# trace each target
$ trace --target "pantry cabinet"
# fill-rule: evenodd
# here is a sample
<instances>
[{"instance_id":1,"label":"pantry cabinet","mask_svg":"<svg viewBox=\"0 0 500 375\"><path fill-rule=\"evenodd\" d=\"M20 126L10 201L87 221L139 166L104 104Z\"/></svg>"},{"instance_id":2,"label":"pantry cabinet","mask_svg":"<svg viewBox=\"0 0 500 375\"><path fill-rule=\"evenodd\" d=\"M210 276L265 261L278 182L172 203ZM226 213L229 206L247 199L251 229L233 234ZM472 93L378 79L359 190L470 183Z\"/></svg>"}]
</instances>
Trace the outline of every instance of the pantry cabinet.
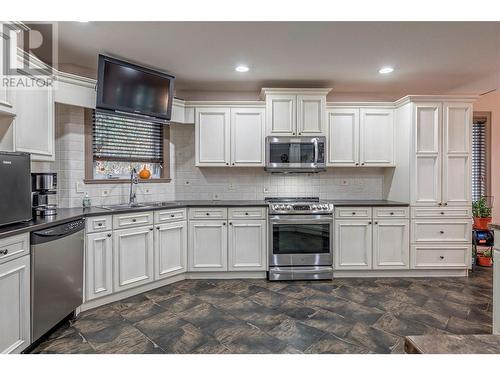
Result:
<instances>
[{"instance_id":1,"label":"pantry cabinet","mask_svg":"<svg viewBox=\"0 0 500 375\"><path fill-rule=\"evenodd\" d=\"M193 220L189 222L189 231L188 235L189 239L188 250L189 271L227 271L228 267L227 258L227 220Z\"/></svg>"},{"instance_id":2,"label":"pantry cabinet","mask_svg":"<svg viewBox=\"0 0 500 375\"><path fill-rule=\"evenodd\" d=\"M153 226L140 227L113 231L113 283L114 291L117 292L131 288L153 281L154 276L153 261L154 252L153 241Z\"/></svg>"},{"instance_id":3,"label":"pantry cabinet","mask_svg":"<svg viewBox=\"0 0 500 375\"><path fill-rule=\"evenodd\" d=\"M329 166L366 167L395 167L394 144L394 135L395 129L393 108L366 108L350 107L348 108L334 108L327 111L327 126L328 158L327 162Z\"/></svg>"},{"instance_id":4,"label":"pantry cabinet","mask_svg":"<svg viewBox=\"0 0 500 375\"><path fill-rule=\"evenodd\" d=\"M229 224L228 243L229 241L228 258L228 267L229 271L267 271L266 220L230 220Z\"/></svg>"},{"instance_id":5,"label":"pantry cabinet","mask_svg":"<svg viewBox=\"0 0 500 375\"><path fill-rule=\"evenodd\" d=\"M412 204L427 206L466 206L471 204L471 165L470 159L471 147L472 105L468 103L414 103L414 145L415 151L413 161L414 165L412 177L413 192L412 197Z\"/></svg>"},{"instance_id":6,"label":"pantry cabinet","mask_svg":"<svg viewBox=\"0 0 500 375\"><path fill-rule=\"evenodd\" d=\"M164 278L186 272L187 266L187 221L178 221L156 226L154 237L154 260L155 278L156 280Z\"/></svg>"},{"instance_id":7,"label":"pantry cabinet","mask_svg":"<svg viewBox=\"0 0 500 375\"><path fill-rule=\"evenodd\" d=\"M196 166L264 166L265 116L265 110L261 108L210 108L197 107L196 111L195 130Z\"/></svg>"},{"instance_id":8,"label":"pantry cabinet","mask_svg":"<svg viewBox=\"0 0 500 375\"><path fill-rule=\"evenodd\" d=\"M86 283L85 287L86 293L86 300L90 300L111 294L113 291L113 281L112 277L113 271L113 262L112 231L107 231L88 234L86 238L86 265L85 269L86 277L85 276Z\"/></svg>"},{"instance_id":9,"label":"pantry cabinet","mask_svg":"<svg viewBox=\"0 0 500 375\"><path fill-rule=\"evenodd\" d=\"M30 256L26 255L15 259L11 260L0 265L0 353L20 353L30 345Z\"/></svg>"}]
</instances>

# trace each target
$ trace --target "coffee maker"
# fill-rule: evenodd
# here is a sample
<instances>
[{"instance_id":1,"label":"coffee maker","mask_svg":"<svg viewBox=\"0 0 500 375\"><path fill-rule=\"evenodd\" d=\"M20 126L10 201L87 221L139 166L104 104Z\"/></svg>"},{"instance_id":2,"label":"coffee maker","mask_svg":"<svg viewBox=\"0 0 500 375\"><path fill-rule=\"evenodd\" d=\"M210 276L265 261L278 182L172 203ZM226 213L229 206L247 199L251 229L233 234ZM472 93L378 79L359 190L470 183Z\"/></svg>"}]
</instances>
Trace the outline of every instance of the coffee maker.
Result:
<instances>
[{"instance_id":1,"label":"coffee maker","mask_svg":"<svg viewBox=\"0 0 500 375\"><path fill-rule=\"evenodd\" d=\"M57 173L31 173L32 181L32 199L33 215L43 217L57 215L57 203L56 205L57 197L56 198L57 190Z\"/></svg>"}]
</instances>

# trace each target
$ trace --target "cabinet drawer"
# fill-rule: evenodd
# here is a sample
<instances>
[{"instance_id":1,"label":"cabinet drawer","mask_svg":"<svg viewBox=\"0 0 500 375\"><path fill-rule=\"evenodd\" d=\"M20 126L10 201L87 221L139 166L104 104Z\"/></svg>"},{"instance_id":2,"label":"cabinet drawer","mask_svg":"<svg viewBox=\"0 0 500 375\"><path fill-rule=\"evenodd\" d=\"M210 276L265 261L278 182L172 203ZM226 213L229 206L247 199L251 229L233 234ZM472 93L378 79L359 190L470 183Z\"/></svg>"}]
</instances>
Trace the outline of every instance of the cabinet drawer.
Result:
<instances>
[{"instance_id":1,"label":"cabinet drawer","mask_svg":"<svg viewBox=\"0 0 500 375\"><path fill-rule=\"evenodd\" d=\"M373 210L373 214L374 218L380 219L385 218L409 218L409 208L407 207L374 207Z\"/></svg>"},{"instance_id":2,"label":"cabinet drawer","mask_svg":"<svg viewBox=\"0 0 500 375\"><path fill-rule=\"evenodd\" d=\"M446 268L468 268L471 261L471 246L466 244L462 245L456 246L429 245L425 246L415 245L411 248L412 268L419 269Z\"/></svg>"},{"instance_id":3,"label":"cabinet drawer","mask_svg":"<svg viewBox=\"0 0 500 375\"><path fill-rule=\"evenodd\" d=\"M372 214L372 208L370 207L338 207L340 208L335 208L335 217L338 218L365 218L363 219L370 218L371 220Z\"/></svg>"},{"instance_id":4,"label":"cabinet drawer","mask_svg":"<svg viewBox=\"0 0 500 375\"><path fill-rule=\"evenodd\" d=\"M0 240L0 264L19 257L26 255L30 253L29 242L29 233L26 233L18 235L1 239Z\"/></svg>"},{"instance_id":5,"label":"cabinet drawer","mask_svg":"<svg viewBox=\"0 0 500 375\"><path fill-rule=\"evenodd\" d=\"M266 219L266 207L240 207L238 208L228 208L229 219Z\"/></svg>"},{"instance_id":6,"label":"cabinet drawer","mask_svg":"<svg viewBox=\"0 0 500 375\"><path fill-rule=\"evenodd\" d=\"M133 213L117 215L113 215L113 229L121 229L139 226L146 225L153 225L153 212L142 212L140 213Z\"/></svg>"},{"instance_id":7,"label":"cabinet drawer","mask_svg":"<svg viewBox=\"0 0 500 375\"><path fill-rule=\"evenodd\" d=\"M112 229L112 216L108 215L109 216L88 217L86 220L86 232L89 233L108 231Z\"/></svg>"},{"instance_id":8,"label":"cabinet drawer","mask_svg":"<svg viewBox=\"0 0 500 375\"><path fill-rule=\"evenodd\" d=\"M452 220L443 221L429 220L425 221L414 221L412 227L412 242L416 243L429 242L471 242L471 233L472 229L470 220L458 220L450 221Z\"/></svg>"},{"instance_id":9,"label":"cabinet drawer","mask_svg":"<svg viewBox=\"0 0 500 375\"><path fill-rule=\"evenodd\" d=\"M205 208L193 208L189 209L189 219L215 219L219 220L223 219L223 220L227 219L227 208L209 208L203 207Z\"/></svg>"},{"instance_id":10,"label":"cabinet drawer","mask_svg":"<svg viewBox=\"0 0 500 375\"><path fill-rule=\"evenodd\" d=\"M170 222L174 221L183 220L186 218L186 210L187 209L184 208L180 209L175 209L159 211L154 212L154 220L155 224Z\"/></svg>"},{"instance_id":11,"label":"cabinet drawer","mask_svg":"<svg viewBox=\"0 0 500 375\"><path fill-rule=\"evenodd\" d=\"M468 218L472 217L471 207L412 207L411 214L413 218L435 218L439 217L456 218Z\"/></svg>"}]
</instances>

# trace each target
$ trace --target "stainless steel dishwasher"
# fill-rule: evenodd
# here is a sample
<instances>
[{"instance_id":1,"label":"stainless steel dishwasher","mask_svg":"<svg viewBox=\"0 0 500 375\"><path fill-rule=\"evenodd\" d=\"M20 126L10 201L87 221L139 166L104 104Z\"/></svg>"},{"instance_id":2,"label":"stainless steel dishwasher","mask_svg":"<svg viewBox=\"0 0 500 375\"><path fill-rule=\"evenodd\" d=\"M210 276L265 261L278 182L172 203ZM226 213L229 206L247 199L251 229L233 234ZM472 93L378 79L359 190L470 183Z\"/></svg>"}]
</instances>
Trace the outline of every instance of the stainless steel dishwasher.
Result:
<instances>
[{"instance_id":1,"label":"stainless steel dishwasher","mask_svg":"<svg viewBox=\"0 0 500 375\"><path fill-rule=\"evenodd\" d=\"M83 290L83 277L84 235L85 219L80 219L31 233L31 317L32 343L37 340L60 322L82 304Z\"/></svg>"}]
</instances>

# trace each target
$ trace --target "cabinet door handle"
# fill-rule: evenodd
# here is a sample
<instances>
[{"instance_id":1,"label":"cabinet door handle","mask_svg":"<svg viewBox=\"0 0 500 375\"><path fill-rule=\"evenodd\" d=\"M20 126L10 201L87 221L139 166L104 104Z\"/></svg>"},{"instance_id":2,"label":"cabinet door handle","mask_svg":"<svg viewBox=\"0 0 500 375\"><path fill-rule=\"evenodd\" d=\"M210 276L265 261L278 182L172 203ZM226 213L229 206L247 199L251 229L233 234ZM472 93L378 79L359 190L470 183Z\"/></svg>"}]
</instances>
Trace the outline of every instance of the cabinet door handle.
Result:
<instances>
[{"instance_id":1,"label":"cabinet door handle","mask_svg":"<svg viewBox=\"0 0 500 375\"><path fill-rule=\"evenodd\" d=\"M172 218L176 216L173 214L171 214L170 217L172 217Z\"/></svg>"},{"instance_id":2,"label":"cabinet door handle","mask_svg":"<svg viewBox=\"0 0 500 375\"><path fill-rule=\"evenodd\" d=\"M236 163L232 163L233 167L235 164Z\"/></svg>"},{"instance_id":3,"label":"cabinet door handle","mask_svg":"<svg viewBox=\"0 0 500 375\"><path fill-rule=\"evenodd\" d=\"M440 231L440 234L444 234L444 231Z\"/></svg>"},{"instance_id":4,"label":"cabinet door handle","mask_svg":"<svg viewBox=\"0 0 500 375\"><path fill-rule=\"evenodd\" d=\"M205 214L208 216L211 214L208 212Z\"/></svg>"},{"instance_id":5,"label":"cabinet door handle","mask_svg":"<svg viewBox=\"0 0 500 375\"><path fill-rule=\"evenodd\" d=\"M158 230L160 230L160 227L158 226L155 228Z\"/></svg>"},{"instance_id":6,"label":"cabinet door handle","mask_svg":"<svg viewBox=\"0 0 500 375\"><path fill-rule=\"evenodd\" d=\"M248 216L250 214L247 212L245 212L245 215Z\"/></svg>"},{"instance_id":7,"label":"cabinet door handle","mask_svg":"<svg viewBox=\"0 0 500 375\"><path fill-rule=\"evenodd\" d=\"M442 206L442 203L438 203L439 206Z\"/></svg>"},{"instance_id":8,"label":"cabinet door handle","mask_svg":"<svg viewBox=\"0 0 500 375\"><path fill-rule=\"evenodd\" d=\"M378 224L377 220L374 224L378 225L376 224Z\"/></svg>"},{"instance_id":9,"label":"cabinet door handle","mask_svg":"<svg viewBox=\"0 0 500 375\"><path fill-rule=\"evenodd\" d=\"M370 225L373 223L370 221L367 223Z\"/></svg>"},{"instance_id":10,"label":"cabinet door handle","mask_svg":"<svg viewBox=\"0 0 500 375\"><path fill-rule=\"evenodd\" d=\"M224 227L226 224L226 222L223 222Z\"/></svg>"},{"instance_id":11,"label":"cabinet door handle","mask_svg":"<svg viewBox=\"0 0 500 375\"><path fill-rule=\"evenodd\" d=\"M99 226L100 226L104 225L101 223L96 224Z\"/></svg>"},{"instance_id":12,"label":"cabinet door handle","mask_svg":"<svg viewBox=\"0 0 500 375\"><path fill-rule=\"evenodd\" d=\"M134 222L138 221L136 219L132 219L132 222L136 223Z\"/></svg>"},{"instance_id":13,"label":"cabinet door handle","mask_svg":"<svg viewBox=\"0 0 500 375\"><path fill-rule=\"evenodd\" d=\"M446 213L444 212L440 212L441 215L444 215Z\"/></svg>"},{"instance_id":14,"label":"cabinet door handle","mask_svg":"<svg viewBox=\"0 0 500 375\"><path fill-rule=\"evenodd\" d=\"M446 202L445 201L444 206L447 206L449 204Z\"/></svg>"},{"instance_id":15,"label":"cabinet door handle","mask_svg":"<svg viewBox=\"0 0 500 375\"><path fill-rule=\"evenodd\" d=\"M7 255L8 253L8 249L3 249L5 250L0 250L0 255Z\"/></svg>"},{"instance_id":16,"label":"cabinet door handle","mask_svg":"<svg viewBox=\"0 0 500 375\"><path fill-rule=\"evenodd\" d=\"M358 164L360 163L355 163L356 166L360 165Z\"/></svg>"},{"instance_id":17,"label":"cabinet door handle","mask_svg":"<svg viewBox=\"0 0 500 375\"><path fill-rule=\"evenodd\" d=\"M226 163L226 165L229 165L229 163Z\"/></svg>"},{"instance_id":18,"label":"cabinet door handle","mask_svg":"<svg viewBox=\"0 0 500 375\"><path fill-rule=\"evenodd\" d=\"M230 223L228 224L232 226L234 224L232 222L228 222Z\"/></svg>"},{"instance_id":19,"label":"cabinet door handle","mask_svg":"<svg viewBox=\"0 0 500 375\"><path fill-rule=\"evenodd\" d=\"M390 212L390 215L394 215L394 212Z\"/></svg>"},{"instance_id":20,"label":"cabinet door handle","mask_svg":"<svg viewBox=\"0 0 500 375\"><path fill-rule=\"evenodd\" d=\"M154 231L153 230L152 226L151 228L149 228L150 231Z\"/></svg>"},{"instance_id":21,"label":"cabinet door handle","mask_svg":"<svg viewBox=\"0 0 500 375\"><path fill-rule=\"evenodd\" d=\"M352 212L352 215L356 215L356 212Z\"/></svg>"},{"instance_id":22,"label":"cabinet door handle","mask_svg":"<svg viewBox=\"0 0 500 375\"><path fill-rule=\"evenodd\" d=\"M295 135L295 132L293 132L292 135Z\"/></svg>"},{"instance_id":23,"label":"cabinet door handle","mask_svg":"<svg viewBox=\"0 0 500 375\"><path fill-rule=\"evenodd\" d=\"M444 258L444 256L440 256L440 259L443 260Z\"/></svg>"},{"instance_id":24,"label":"cabinet door handle","mask_svg":"<svg viewBox=\"0 0 500 375\"><path fill-rule=\"evenodd\" d=\"M362 166L366 165L364 164L366 163L361 163Z\"/></svg>"},{"instance_id":25,"label":"cabinet door handle","mask_svg":"<svg viewBox=\"0 0 500 375\"><path fill-rule=\"evenodd\" d=\"M107 237L111 237L112 235L113 234L109 233L108 232Z\"/></svg>"}]
</instances>

